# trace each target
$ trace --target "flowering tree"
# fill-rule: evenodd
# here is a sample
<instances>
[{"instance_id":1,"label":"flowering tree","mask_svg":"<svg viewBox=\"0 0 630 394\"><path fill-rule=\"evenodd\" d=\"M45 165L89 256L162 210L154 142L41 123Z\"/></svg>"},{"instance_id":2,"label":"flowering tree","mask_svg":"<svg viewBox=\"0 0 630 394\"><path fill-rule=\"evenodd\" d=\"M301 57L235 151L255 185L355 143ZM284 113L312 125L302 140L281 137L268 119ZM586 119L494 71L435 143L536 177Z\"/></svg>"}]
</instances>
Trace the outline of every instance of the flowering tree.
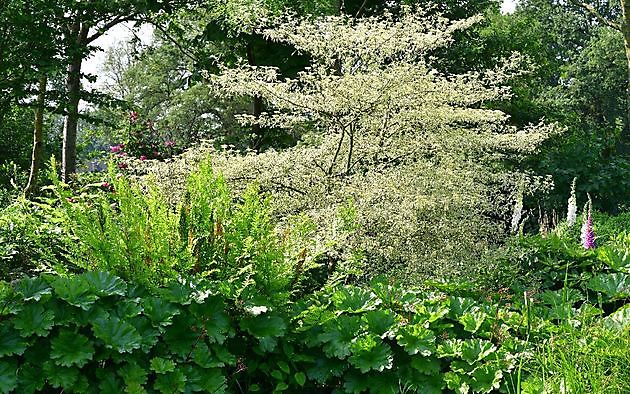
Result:
<instances>
[{"instance_id":1,"label":"flowering tree","mask_svg":"<svg viewBox=\"0 0 630 394\"><path fill-rule=\"evenodd\" d=\"M409 273L436 269L420 262L444 263L439 267L458 273L477 252L501 235L495 223L487 219L491 215L504 217L505 196L496 191L499 185L513 185L515 177L500 166L500 160L508 155L513 158L529 154L556 128L542 125L519 130L506 126L506 114L485 108L484 103L509 97L510 93L502 84L517 72L518 56L513 56L497 69L455 75L442 73L434 67L432 57L436 49L451 45L454 33L467 28L481 19L476 17L455 21L417 11L406 10L398 16L355 18L343 16L319 18L313 20L285 17L258 30L267 38L292 45L312 60L310 66L293 79L281 77L276 68L247 65L228 69L211 78L212 89L233 96L258 96L273 110L258 115L244 114L240 119L245 124L287 128L304 135L298 147L280 153L270 152L215 160L231 180L256 180L276 193L278 215L285 215L305 211L319 221L331 220L340 205L352 198L361 213L356 247L370 258L385 262L388 270L397 262L405 262L404 270Z\"/></svg>"}]
</instances>

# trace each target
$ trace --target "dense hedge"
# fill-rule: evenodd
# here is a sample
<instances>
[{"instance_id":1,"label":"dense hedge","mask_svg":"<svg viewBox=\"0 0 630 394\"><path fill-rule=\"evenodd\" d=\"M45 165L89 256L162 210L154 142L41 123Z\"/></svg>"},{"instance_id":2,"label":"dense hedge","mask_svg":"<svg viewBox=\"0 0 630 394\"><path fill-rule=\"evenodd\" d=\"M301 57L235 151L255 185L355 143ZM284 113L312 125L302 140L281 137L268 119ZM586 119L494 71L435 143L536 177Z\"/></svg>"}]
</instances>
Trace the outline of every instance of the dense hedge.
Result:
<instances>
[{"instance_id":1,"label":"dense hedge","mask_svg":"<svg viewBox=\"0 0 630 394\"><path fill-rule=\"evenodd\" d=\"M396 393L405 390L435 393L469 387L471 392L489 392L509 384L508 376L515 370L526 324L524 316L492 301L407 290L381 282L375 283L369 288L346 286L328 290L286 308L273 308L262 301L233 302L210 291L199 291L189 284L176 283L154 295L106 272L91 272L68 278L48 276L21 280L2 288L0 331L0 391L24 393L48 391L111 393L174 392L324 392L331 391Z\"/></svg>"}]
</instances>

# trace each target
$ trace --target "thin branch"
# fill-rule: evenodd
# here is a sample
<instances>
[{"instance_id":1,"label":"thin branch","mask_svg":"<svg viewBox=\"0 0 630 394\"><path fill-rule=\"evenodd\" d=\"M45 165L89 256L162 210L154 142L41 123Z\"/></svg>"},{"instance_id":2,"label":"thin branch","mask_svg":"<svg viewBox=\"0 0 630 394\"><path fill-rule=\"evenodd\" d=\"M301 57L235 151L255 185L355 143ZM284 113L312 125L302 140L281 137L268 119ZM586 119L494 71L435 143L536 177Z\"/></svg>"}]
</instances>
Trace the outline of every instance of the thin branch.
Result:
<instances>
[{"instance_id":1,"label":"thin branch","mask_svg":"<svg viewBox=\"0 0 630 394\"><path fill-rule=\"evenodd\" d=\"M621 24L613 22L604 17L593 5L581 1L575 0L568 0L573 4L585 10L597 19L599 22L616 30L621 31L622 27Z\"/></svg>"},{"instance_id":2,"label":"thin branch","mask_svg":"<svg viewBox=\"0 0 630 394\"><path fill-rule=\"evenodd\" d=\"M121 23L136 20L137 14L133 14L125 17L117 16L113 19L100 27L96 27L97 31L86 39L86 43L91 43L105 34L108 30Z\"/></svg>"},{"instance_id":3,"label":"thin branch","mask_svg":"<svg viewBox=\"0 0 630 394\"><path fill-rule=\"evenodd\" d=\"M156 22L152 22L153 26L158 29L162 33L163 33L166 38L180 50L180 52L194 62L199 64L199 59L195 56L193 52L189 51L182 46L175 38L171 36L165 28Z\"/></svg>"}]
</instances>

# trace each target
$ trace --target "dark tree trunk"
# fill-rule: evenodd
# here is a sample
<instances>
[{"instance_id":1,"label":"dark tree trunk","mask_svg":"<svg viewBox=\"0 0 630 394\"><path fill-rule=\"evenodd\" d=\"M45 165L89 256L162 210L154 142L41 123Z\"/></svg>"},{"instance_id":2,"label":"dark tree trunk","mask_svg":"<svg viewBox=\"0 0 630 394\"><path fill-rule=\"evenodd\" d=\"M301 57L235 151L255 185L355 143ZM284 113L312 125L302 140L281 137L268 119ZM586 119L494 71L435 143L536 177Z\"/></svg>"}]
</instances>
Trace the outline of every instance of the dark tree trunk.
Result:
<instances>
[{"instance_id":1,"label":"dark tree trunk","mask_svg":"<svg viewBox=\"0 0 630 394\"><path fill-rule=\"evenodd\" d=\"M44 136L43 129L43 121L44 113L47 78L44 74L39 81L39 88L37 102L37 106L35 110L35 117L33 137L33 145L29 178L27 185L24 192L25 196L30 196L36 189L38 181L38 176L42 161L44 152L43 147Z\"/></svg>"},{"instance_id":2,"label":"dark tree trunk","mask_svg":"<svg viewBox=\"0 0 630 394\"><path fill-rule=\"evenodd\" d=\"M259 150L264 137L261 128L259 124L254 124L252 127L252 132L255 137L250 145L251 149ZM262 112L263 105L261 97L259 95L255 95L252 99L252 115L257 119L259 118ZM247 45L247 54L248 64L251 66L257 66L254 54L253 46L250 42Z\"/></svg>"},{"instance_id":3,"label":"dark tree trunk","mask_svg":"<svg viewBox=\"0 0 630 394\"><path fill-rule=\"evenodd\" d=\"M67 68L66 85L66 91L68 96L67 111L64 122L62 156L62 180L67 183L70 178L76 171L76 164L77 156L76 145L79 115L79 107L81 88L81 71L83 56L82 50L87 44L87 36L89 28L82 24L78 24L73 27L72 32L76 39L74 47L71 51L71 61Z\"/></svg>"},{"instance_id":4,"label":"dark tree trunk","mask_svg":"<svg viewBox=\"0 0 630 394\"><path fill-rule=\"evenodd\" d=\"M621 24L621 31L623 35L625 52L626 56L627 64L626 99L626 121L622 136L622 141L625 145L630 144L630 0L620 0L622 9L623 16Z\"/></svg>"}]
</instances>

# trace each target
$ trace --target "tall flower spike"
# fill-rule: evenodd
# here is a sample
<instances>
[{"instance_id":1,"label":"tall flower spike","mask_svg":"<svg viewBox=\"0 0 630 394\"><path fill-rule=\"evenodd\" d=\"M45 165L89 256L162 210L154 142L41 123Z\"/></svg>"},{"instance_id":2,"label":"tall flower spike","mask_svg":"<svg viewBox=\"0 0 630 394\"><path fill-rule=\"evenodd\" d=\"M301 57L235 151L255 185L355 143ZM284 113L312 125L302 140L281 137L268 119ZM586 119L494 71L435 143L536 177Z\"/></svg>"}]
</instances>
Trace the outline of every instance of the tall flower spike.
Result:
<instances>
[{"instance_id":1,"label":"tall flower spike","mask_svg":"<svg viewBox=\"0 0 630 394\"><path fill-rule=\"evenodd\" d=\"M592 211L592 202L589 195L589 200L587 204L588 206L588 211L585 217L584 222L582 226L581 236L582 246L586 249L594 249L596 246L595 239L595 235L593 230Z\"/></svg>"},{"instance_id":2,"label":"tall flower spike","mask_svg":"<svg viewBox=\"0 0 630 394\"><path fill-rule=\"evenodd\" d=\"M577 209L576 192L576 178L574 178L572 184L570 196L568 202L567 219L567 223L570 228L575 224L576 220Z\"/></svg>"}]
</instances>

